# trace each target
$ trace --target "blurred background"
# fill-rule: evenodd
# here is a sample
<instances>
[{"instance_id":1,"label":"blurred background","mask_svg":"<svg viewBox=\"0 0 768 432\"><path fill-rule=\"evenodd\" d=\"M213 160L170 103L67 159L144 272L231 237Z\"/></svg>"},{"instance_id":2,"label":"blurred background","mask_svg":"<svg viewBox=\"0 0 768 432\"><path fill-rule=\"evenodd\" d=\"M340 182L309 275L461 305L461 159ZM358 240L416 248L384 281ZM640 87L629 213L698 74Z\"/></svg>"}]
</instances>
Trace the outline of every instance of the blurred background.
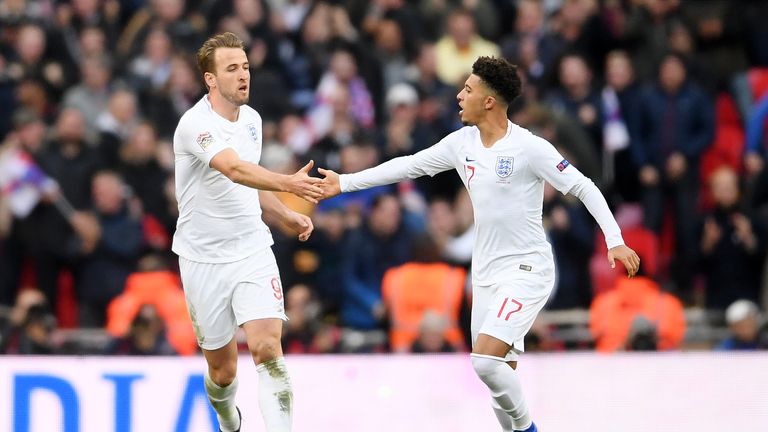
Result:
<instances>
[{"instance_id":1,"label":"blurred background","mask_svg":"<svg viewBox=\"0 0 768 432\"><path fill-rule=\"evenodd\" d=\"M525 91L510 107L510 119L545 138L602 189L629 243L642 258L641 276L630 280L607 264L603 236L579 201L546 188L543 221L557 261L556 289L526 340L526 351L548 353L530 359L562 358L564 368L573 353L644 351L703 352L768 349L766 251L768 236L768 173L765 162L768 140L768 2L757 0L77 0L0 0L0 353L11 355L198 355L170 245L177 215L174 193L172 136L179 117L205 93L193 55L210 34L231 30L245 40L251 69L251 104L264 118L262 165L277 172L292 173L309 160L339 172L354 172L426 148L461 126L455 97L478 55L503 56L518 65ZM279 196L288 206L313 217L316 229L309 242L300 243L280 226L272 227L288 313L283 342L286 354L467 353L469 349L470 263L473 235L472 207L456 173L338 196L314 206L289 195ZM666 358L645 353L649 365ZM19 359L0 356L0 368ZM766 415L756 430L768 430Z\"/></svg>"}]
</instances>

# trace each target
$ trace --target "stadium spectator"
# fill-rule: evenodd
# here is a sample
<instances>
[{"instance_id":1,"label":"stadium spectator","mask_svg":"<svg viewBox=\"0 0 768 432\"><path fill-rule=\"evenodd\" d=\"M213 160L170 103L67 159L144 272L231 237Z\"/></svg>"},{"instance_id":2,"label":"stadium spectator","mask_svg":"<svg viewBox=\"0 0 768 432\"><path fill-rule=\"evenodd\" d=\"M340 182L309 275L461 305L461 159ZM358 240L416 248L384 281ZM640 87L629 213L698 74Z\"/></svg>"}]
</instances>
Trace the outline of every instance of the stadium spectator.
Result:
<instances>
[{"instance_id":1,"label":"stadium spectator","mask_svg":"<svg viewBox=\"0 0 768 432\"><path fill-rule=\"evenodd\" d=\"M56 181L60 188L60 194L74 207L74 212L50 202L41 202L30 215L19 223L19 230L26 248L34 262L37 285L46 295L51 305L57 305L58 281L60 270L69 270L77 275L80 265L79 258L85 253L90 253L95 246L98 235L98 225L93 217L86 212L91 206L91 179L100 166L99 158L95 150L85 144L85 127L82 113L75 109L69 108L61 111L54 129L54 137L36 159L45 173ZM61 199L57 197L52 200L60 203Z\"/></svg>"},{"instance_id":2,"label":"stadium spectator","mask_svg":"<svg viewBox=\"0 0 768 432\"><path fill-rule=\"evenodd\" d=\"M680 9L681 16L691 28L696 48L694 55L701 64L700 71L706 71L702 85L711 92L727 88L731 77L734 73L747 68L746 48L742 38L744 31L742 24L743 3L724 0L716 0L704 2L681 2Z\"/></svg>"},{"instance_id":3,"label":"stadium spectator","mask_svg":"<svg viewBox=\"0 0 768 432\"><path fill-rule=\"evenodd\" d=\"M174 355L176 353L166 337L166 333L164 323L158 313L157 309L152 305L147 304L142 306L131 322L130 330L126 336L113 339L105 349L105 354L116 355Z\"/></svg>"},{"instance_id":4,"label":"stadium spectator","mask_svg":"<svg viewBox=\"0 0 768 432\"><path fill-rule=\"evenodd\" d=\"M46 93L58 99L76 79L76 71L70 71L63 60L55 55L55 47L49 46L47 36L43 27L33 23L23 24L18 28L13 49L8 56L5 68L5 75L14 82L20 82L26 80L32 80L42 83Z\"/></svg>"},{"instance_id":5,"label":"stadium spectator","mask_svg":"<svg viewBox=\"0 0 768 432\"><path fill-rule=\"evenodd\" d=\"M156 254L149 254L139 260L137 271L128 276L125 283L125 288L121 294L111 301L107 309L107 317L106 330L114 338L124 337L129 331L132 321L144 305L152 305L164 322L167 338L176 353L183 355L191 355L198 352L197 342L191 324L178 274L173 271L168 267L166 258Z\"/></svg>"},{"instance_id":6,"label":"stadium spectator","mask_svg":"<svg viewBox=\"0 0 768 432\"><path fill-rule=\"evenodd\" d=\"M765 233L761 221L743 210L738 175L731 168L724 166L715 171L710 178L710 191L716 207L703 216L703 221L699 229L700 244L699 248L701 259L700 265L706 281L706 306L711 309L724 310L737 299L747 299L759 304L760 288L760 279L764 263L766 248Z\"/></svg>"},{"instance_id":7,"label":"stadium spectator","mask_svg":"<svg viewBox=\"0 0 768 432\"><path fill-rule=\"evenodd\" d=\"M313 213L313 218L315 225L315 232L305 246L310 249L306 252L317 262L312 276L313 286L324 314L333 317L338 316L344 290L341 272L347 233L344 210L338 206Z\"/></svg>"},{"instance_id":8,"label":"stadium spectator","mask_svg":"<svg viewBox=\"0 0 768 432\"><path fill-rule=\"evenodd\" d=\"M177 123L183 113L193 105L202 95L204 89L195 71L195 67L188 57L181 55L175 55L171 61L171 75L165 87L159 90L146 95L142 102L144 114L156 127L161 138L173 138L173 125Z\"/></svg>"},{"instance_id":9,"label":"stadium spectator","mask_svg":"<svg viewBox=\"0 0 768 432\"><path fill-rule=\"evenodd\" d=\"M462 268L449 265L440 260L440 251L435 243L429 236L421 235L414 240L412 252L412 260L402 265L388 269L384 274L381 287L382 299L388 315L390 349L395 352L407 352L416 342L424 352L442 352L444 343L451 347L450 351L461 350L464 336L458 326L460 313L464 296L464 288L466 281L466 271Z\"/></svg>"},{"instance_id":10,"label":"stadium spectator","mask_svg":"<svg viewBox=\"0 0 768 432\"><path fill-rule=\"evenodd\" d=\"M163 27L155 27L149 32L144 43L142 53L131 60L128 66L128 79L131 87L139 93L151 92L159 90L166 86L171 74L171 60L173 52L173 46L169 35Z\"/></svg>"},{"instance_id":11,"label":"stadium spectator","mask_svg":"<svg viewBox=\"0 0 768 432\"><path fill-rule=\"evenodd\" d=\"M419 49L418 55L410 72L409 83L417 90L421 103L419 109L419 116L423 122L429 125L437 136L443 136L455 127L454 123L458 122L456 115L457 109L453 101L455 91L454 87L443 82L437 75L437 68L436 49L434 43L423 43Z\"/></svg>"},{"instance_id":12,"label":"stadium spectator","mask_svg":"<svg viewBox=\"0 0 768 432\"><path fill-rule=\"evenodd\" d=\"M398 23L392 19L383 19L378 26L374 38L375 56L379 63L379 67L383 76L383 88L385 92L389 91L394 85L406 81L407 77L409 61L408 54L404 49L403 32Z\"/></svg>"},{"instance_id":13,"label":"stadium spectator","mask_svg":"<svg viewBox=\"0 0 768 432\"><path fill-rule=\"evenodd\" d=\"M653 347L659 350L671 350L680 348L685 333L686 325L683 307L679 300L671 294L661 291L659 285L651 279L643 276L637 276L633 279L619 278L612 290L599 294L594 300L590 308L590 330L596 342L596 350L603 352L610 352L626 349L638 350L642 347L648 347L649 341L653 341Z\"/></svg>"},{"instance_id":14,"label":"stadium spectator","mask_svg":"<svg viewBox=\"0 0 768 432\"><path fill-rule=\"evenodd\" d=\"M159 158L164 146L170 147L170 144L159 141L154 127L145 121L136 126L122 144L119 164L116 170L121 174L132 195L139 199L145 219L150 216L157 221L166 232L166 236L170 235L175 228L175 219L168 211L169 204L162 188L157 186L164 184L170 173L165 167L161 166Z\"/></svg>"},{"instance_id":15,"label":"stadium spectator","mask_svg":"<svg viewBox=\"0 0 768 432\"><path fill-rule=\"evenodd\" d=\"M134 13L123 28L116 45L118 55L123 58L128 57L134 57L140 50L148 34L155 28L163 28L169 34L173 46L188 53L193 53L205 39L206 22L202 15L202 8L187 8L188 2L184 0L152 0L144 2L143 7Z\"/></svg>"},{"instance_id":16,"label":"stadium spectator","mask_svg":"<svg viewBox=\"0 0 768 432\"><path fill-rule=\"evenodd\" d=\"M407 83L399 83L390 88L386 97L387 119L386 123L380 130L378 140L379 148L382 149L383 157L387 159L415 152L422 149L436 139L432 130L422 122L418 115L419 109L419 98L415 89Z\"/></svg>"},{"instance_id":17,"label":"stadium spectator","mask_svg":"<svg viewBox=\"0 0 768 432\"><path fill-rule=\"evenodd\" d=\"M254 38L248 51L248 55L251 78L249 105L262 114L263 121L277 122L293 110L285 96L289 92L282 75L283 71L279 64L274 64L267 58L273 54L271 50L276 49L263 39Z\"/></svg>"},{"instance_id":18,"label":"stadium spectator","mask_svg":"<svg viewBox=\"0 0 768 432\"><path fill-rule=\"evenodd\" d=\"M288 354L309 354L332 353L338 351L339 337L338 329L320 321L321 306L313 294L312 290L306 285L300 284L292 286L286 290L286 314L290 320L284 322L284 331L282 341L284 352Z\"/></svg>"},{"instance_id":19,"label":"stadium spectator","mask_svg":"<svg viewBox=\"0 0 768 432\"><path fill-rule=\"evenodd\" d=\"M561 60L559 66L559 77L560 87L550 92L546 99L546 103L557 113L566 114L577 121L589 136L593 146L599 151L602 140L602 128L604 116L600 96L593 87L593 74L586 61L582 56L574 54L567 54Z\"/></svg>"},{"instance_id":20,"label":"stadium spectator","mask_svg":"<svg viewBox=\"0 0 768 432\"><path fill-rule=\"evenodd\" d=\"M80 64L80 82L66 91L63 96L62 104L63 108L74 108L81 112L85 121L85 139L92 145L97 144L98 130L98 125L97 121L100 115L107 110L110 96L113 91L111 79L113 65L111 59L105 55L85 58Z\"/></svg>"},{"instance_id":21,"label":"stadium spectator","mask_svg":"<svg viewBox=\"0 0 768 432\"><path fill-rule=\"evenodd\" d=\"M0 353L11 354L28 354L32 355L55 354L57 349L52 337L52 333L56 326L56 320L51 312L44 294L35 288L21 290L18 295L16 301L7 321L0 328Z\"/></svg>"},{"instance_id":22,"label":"stadium spectator","mask_svg":"<svg viewBox=\"0 0 768 432\"><path fill-rule=\"evenodd\" d=\"M375 115L373 100L365 81L359 75L357 61L351 49L340 47L332 52L328 71L322 75L316 89L314 105L310 109L308 116L310 127L316 141L326 136L332 129L336 113L349 115L356 127L369 130L374 125Z\"/></svg>"},{"instance_id":23,"label":"stadium spectator","mask_svg":"<svg viewBox=\"0 0 768 432\"><path fill-rule=\"evenodd\" d=\"M106 322L106 314L108 303L123 291L127 277L135 270L142 246L142 230L139 211L131 201L136 199L126 197L126 186L122 178L113 171L99 171L92 180L93 209L98 235L92 250L83 251L84 255L78 282L78 295L80 302L80 325L84 327L103 327Z\"/></svg>"},{"instance_id":24,"label":"stadium spectator","mask_svg":"<svg viewBox=\"0 0 768 432\"><path fill-rule=\"evenodd\" d=\"M729 336L722 341L717 345L716 349L724 351L734 351L763 349L768 348L768 346L761 345L760 332L761 321L762 319L759 309L755 303L749 300L742 299L732 302L725 311L725 317L729 330Z\"/></svg>"},{"instance_id":25,"label":"stadium spectator","mask_svg":"<svg viewBox=\"0 0 768 432\"><path fill-rule=\"evenodd\" d=\"M475 18L469 10L459 8L451 12L447 19L447 33L438 40L435 47L436 53L436 72L441 81L453 86L460 86L466 77L474 61L480 56L498 56L500 51L498 46L477 34Z\"/></svg>"},{"instance_id":26,"label":"stadium spectator","mask_svg":"<svg viewBox=\"0 0 768 432\"><path fill-rule=\"evenodd\" d=\"M592 300L592 289L589 276L589 260L592 255L594 246L594 227L589 216L583 207L567 196L560 195L550 184L545 184L543 211L544 226L552 246L555 259L557 275L555 287L547 304L548 309L588 308Z\"/></svg>"},{"instance_id":27,"label":"stadium spectator","mask_svg":"<svg viewBox=\"0 0 768 432\"><path fill-rule=\"evenodd\" d=\"M632 159L631 148L631 137L637 134L629 132L637 127L641 90L635 79L634 69L627 51L614 50L607 55L605 63L605 83L601 95L603 117L602 132L603 178L606 187L612 187L624 201L637 201L639 192L639 184L637 174L637 169Z\"/></svg>"},{"instance_id":28,"label":"stadium spectator","mask_svg":"<svg viewBox=\"0 0 768 432\"><path fill-rule=\"evenodd\" d=\"M643 189L642 196L645 226L660 234L666 215L674 216L675 258L670 268L676 292L685 297L690 296L696 245L695 225L690 222L696 220L700 182L699 177L699 165L701 154L712 142L714 130L714 109L712 103L698 86L688 80L685 63L678 55L667 54L660 65L657 83L646 89L641 100L639 118L636 135L631 138L631 147L635 162L639 169L639 179Z\"/></svg>"},{"instance_id":29,"label":"stadium spectator","mask_svg":"<svg viewBox=\"0 0 768 432\"><path fill-rule=\"evenodd\" d=\"M544 5L539 0L522 0L517 3L516 17L513 28L499 43L502 55L507 58L520 63L521 72L525 74L529 85L535 86L538 94L540 94L555 62L563 48L563 44L547 28L545 18Z\"/></svg>"},{"instance_id":30,"label":"stadium spectator","mask_svg":"<svg viewBox=\"0 0 768 432\"><path fill-rule=\"evenodd\" d=\"M98 116L96 122L99 135L97 148L100 154L103 166L110 169L117 169L119 164L120 152L123 141L127 140L138 124L140 115L137 104L137 97L133 91L126 89L115 91L109 98L107 109Z\"/></svg>"},{"instance_id":31,"label":"stadium spectator","mask_svg":"<svg viewBox=\"0 0 768 432\"><path fill-rule=\"evenodd\" d=\"M383 350L386 342L385 327L386 309L382 297L382 279L387 269L403 264L411 258L412 233L403 225L401 205L396 196L389 194L382 194L373 199L370 209L362 226L350 232L343 248L342 278L344 290L340 312L340 323L345 328L342 337L342 350L358 352Z\"/></svg>"},{"instance_id":32,"label":"stadium spectator","mask_svg":"<svg viewBox=\"0 0 768 432\"><path fill-rule=\"evenodd\" d=\"M437 313L431 310L427 310L422 316L418 326L418 332L414 341L409 348L409 352L416 353L444 353L455 352L459 350L456 345L451 343L446 337L446 332L450 327L445 316Z\"/></svg>"},{"instance_id":33,"label":"stadium spectator","mask_svg":"<svg viewBox=\"0 0 768 432\"><path fill-rule=\"evenodd\" d=\"M637 75L642 81L649 82L655 77L655 66L661 62L668 49L668 34L674 22L678 21L677 12L680 1L651 0L640 0L631 4L624 27L623 42L629 46L633 61L637 69Z\"/></svg>"}]
</instances>

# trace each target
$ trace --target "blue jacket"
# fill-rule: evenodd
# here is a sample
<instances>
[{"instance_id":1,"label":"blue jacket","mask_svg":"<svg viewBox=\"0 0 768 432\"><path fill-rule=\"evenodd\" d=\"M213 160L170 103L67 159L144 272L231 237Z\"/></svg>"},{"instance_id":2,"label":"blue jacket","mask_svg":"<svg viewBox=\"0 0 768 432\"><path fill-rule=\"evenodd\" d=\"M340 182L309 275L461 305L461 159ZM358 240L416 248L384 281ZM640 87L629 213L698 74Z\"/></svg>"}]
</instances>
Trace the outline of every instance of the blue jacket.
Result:
<instances>
[{"instance_id":1,"label":"blue jacket","mask_svg":"<svg viewBox=\"0 0 768 432\"><path fill-rule=\"evenodd\" d=\"M752 111L747 121L746 128L746 140L745 153L750 153L754 152L762 154L766 153L763 145L764 139L764 128L765 122L768 117L768 94L766 94L752 107Z\"/></svg>"},{"instance_id":2,"label":"blue jacket","mask_svg":"<svg viewBox=\"0 0 768 432\"><path fill-rule=\"evenodd\" d=\"M342 268L342 275L344 294L342 300L340 313L342 324L356 329L365 330L380 328L381 324L372 315L374 305L381 301L381 284L384 273L389 268L403 264L410 259L412 238L411 234L403 226L389 238L379 238L371 232L366 224L350 233L343 249Z\"/></svg>"},{"instance_id":3,"label":"blue jacket","mask_svg":"<svg viewBox=\"0 0 768 432\"><path fill-rule=\"evenodd\" d=\"M686 83L677 94L669 95L662 90L657 84L645 89L641 97L640 111L638 115L638 126L634 128L631 147L633 158L638 167L650 164L659 168L663 167L665 160L662 147L663 130L667 105L670 101L675 109L676 136L674 138L674 146L672 150L681 152L690 163L697 163L701 154L712 142L714 135L714 105L708 96L694 84Z\"/></svg>"}]
</instances>

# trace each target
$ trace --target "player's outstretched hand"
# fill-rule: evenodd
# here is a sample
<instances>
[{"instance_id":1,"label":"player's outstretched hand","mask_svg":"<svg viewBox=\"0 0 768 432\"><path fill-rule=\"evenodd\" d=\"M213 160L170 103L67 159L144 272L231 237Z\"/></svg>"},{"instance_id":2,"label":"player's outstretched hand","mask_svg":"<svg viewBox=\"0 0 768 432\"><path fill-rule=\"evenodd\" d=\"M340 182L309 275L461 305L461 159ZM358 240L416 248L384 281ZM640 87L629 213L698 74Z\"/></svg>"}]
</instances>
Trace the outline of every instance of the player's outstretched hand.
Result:
<instances>
[{"instance_id":1,"label":"player's outstretched hand","mask_svg":"<svg viewBox=\"0 0 768 432\"><path fill-rule=\"evenodd\" d=\"M318 171L320 174L324 176L321 183L321 187L323 191L322 199L330 198L337 195L341 193L340 182L339 174L331 170L328 170L323 168L319 168Z\"/></svg>"},{"instance_id":2,"label":"player's outstretched hand","mask_svg":"<svg viewBox=\"0 0 768 432\"><path fill-rule=\"evenodd\" d=\"M314 228L311 219L307 216L297 212L291 211L283 221L289 228L298 233L298 238L300 241L304 241L308 240Z\"/></svg>"},{"instance_id":3,"label":"player's outstretched hand","mask_svg":"<svg viewBox=\"0 0 768 432\"><path fill-rule=\"evenodd\" d=\"M310 177L308 173L312 168L314 164L314 160L310 160L307 164L289 178L288 187L287 191L304 199L309 202L316 203L323 197L323 190L320 186L320 184L323 180L316 177Z\"/></svg>"},{"instance_id":4,"label":"player's outstretched hand","mask_svg":"<svg viewBox=\"0 0 768 432\"><path fill-rule=\"evenodd\" d=\"M636 274L639 269L640 263L640 259L635 251L625 245L621 245L610 249L607 254L608 260L612 268L615 268L615 260L619 260L625 267L628 273L628 277L632 278Z\"/></svg>"}]
</instances>

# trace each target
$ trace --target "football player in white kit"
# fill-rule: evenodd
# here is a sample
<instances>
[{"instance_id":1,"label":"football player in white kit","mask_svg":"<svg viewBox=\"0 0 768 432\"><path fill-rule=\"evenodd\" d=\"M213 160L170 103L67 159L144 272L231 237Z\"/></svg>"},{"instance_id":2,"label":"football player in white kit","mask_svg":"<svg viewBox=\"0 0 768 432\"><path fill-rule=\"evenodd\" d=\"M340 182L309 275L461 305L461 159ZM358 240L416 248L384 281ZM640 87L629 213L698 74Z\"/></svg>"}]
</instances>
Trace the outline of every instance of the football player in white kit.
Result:
<instances>
[{"instance_id":1,"label":"football player in white kit","mask_svg":"<svg viewBox=\"0 0 768 432\"><path fill-rule=\"evenodd\" d=\"M551 293L554 283L554 260L542 223L543 188L545 180L563 193L570 193L580 198L604 232L608 248L608 260L613 267L617 259L625 266L630 277L639 269L639 256L624 244L620 230L602 194L594 184L559 154L552 144L507 120L507 107L521 92L521 83L515 66L500 58L481 57L473 64L472 73L457 96L462 121L466 126L450 134L433 146L413 155L396 158L358 173L339 175L333 171L320 169L325 197L426 175L431 176L453 168L457 171L470 195L474 211L476 238L473 251L472 268L473 298L471 328L473 344L471 362L477 374L490 390L494 410L503 430L533 432L537 430L528 411L516 370L518 355L524 350L523 339Z\"/></svg>"},{"instance_id":2,"label":"football player in white kit","mask_svg":"<svg viewBox=\"0 0 768 432\"><path fill-rule=\"evenodd\" d=\"M248 106L250 77L248 60L241 40L232 33L224 33L209 38L198 51L197 60L209 92L181 117L174 136L176 195L179 205L179 215L172 250L179 255L180 271L188 307L198 341L208 365L205 375L205 387L222 431L239 431L241 426L240 412L235 403L237 358L237 348L234 336L238 326L244 329L248 346L259 375L259 404L268 432L287 432L291 429L292 391L280 344L282 321L286 320L280 276L271 247L273 239L261 216L281 222L296 231L300 240L305 241L314 230L310 218L289 209L270 191L288 191L314 203L321 196L320 179L307 176L312 161L292 176L274 173L258 165L262 147L262 121L258 113Z\"/></svg>"}]
</instances>

